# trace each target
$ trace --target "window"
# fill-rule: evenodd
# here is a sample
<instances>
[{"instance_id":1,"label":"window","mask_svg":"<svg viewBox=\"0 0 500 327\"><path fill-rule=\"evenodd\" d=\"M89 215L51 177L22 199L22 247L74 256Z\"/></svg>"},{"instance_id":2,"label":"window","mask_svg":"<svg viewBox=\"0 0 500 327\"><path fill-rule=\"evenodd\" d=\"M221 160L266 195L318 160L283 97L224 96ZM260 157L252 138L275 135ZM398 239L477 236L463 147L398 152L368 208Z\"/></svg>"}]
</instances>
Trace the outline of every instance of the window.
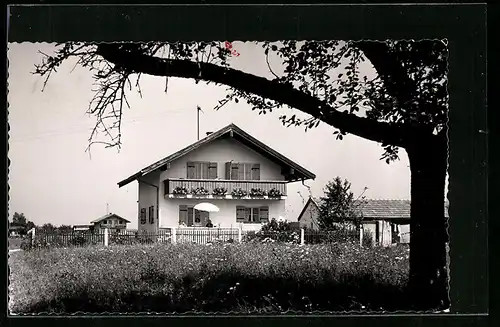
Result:
<instances>
[{"instance_id":1,"label":"window","mask_svg":"<svg viewBox=\"0 0 500 327\"><path fill-rule=\"evenodd\" d=\"M263 223L269 221L269 209L267 206L257 207L251 207L237 206L236 211L236 218L237 222L244 223Z\"/></svg>"},{"instance_id":2,"label":"window","mask_svg":"<svg viewBox=\"0 0 500 327\"><path fill-rule=\"evenodd\" d=\"M191 206L183 205L179 205L179 225L192 226L204 226L207 222L209 217L209 213L196 210Z\"/></svg>"},{"instance_id":3,"label":"window","mask_svg":"<svg viewBox=\"0 0 500 327\"><path fill-rule=\"evenodd\" d=\"M260 164L248 163L242 163L226 162L226 179L231 180L260 180Z\"/></svg>"},{"instance_id":4,"label":"window","mask_svg":"<svg viewBox=\"0 0 500 327\"><path fill-rule=\"evenodd\" d=\"M103 220L102 224L103 222L103 224L107 224L107 220Z\"/></svg>"},{"instance_id":5,"label":"window","mask_svg":"<svg viewBox=\"0 0 500 327\"><path fill-rule=\"evenodd\" d=\"M217 162L187 162L187 179L217 179Z\"/></svg>"},{"instance_id":6,"label":"window","mask_svg":"<svg viewBox=\"0 0 500 327\"><path fill-rule=\"evenodd\" d=\"M154 224L154 212L155 206L150 206L149 209L149 222L150 224Z\"/></svg>"},{"instance_id":7,"label":"window","mask_svg":"<svg viewBox=\"0 0 500 327\"><path fill-rule=\"evenodd\" d=\"M146 224L146 209L144 208L142 208L140 212L140 223L142 224Z\"/></svg>"}]
</instances>

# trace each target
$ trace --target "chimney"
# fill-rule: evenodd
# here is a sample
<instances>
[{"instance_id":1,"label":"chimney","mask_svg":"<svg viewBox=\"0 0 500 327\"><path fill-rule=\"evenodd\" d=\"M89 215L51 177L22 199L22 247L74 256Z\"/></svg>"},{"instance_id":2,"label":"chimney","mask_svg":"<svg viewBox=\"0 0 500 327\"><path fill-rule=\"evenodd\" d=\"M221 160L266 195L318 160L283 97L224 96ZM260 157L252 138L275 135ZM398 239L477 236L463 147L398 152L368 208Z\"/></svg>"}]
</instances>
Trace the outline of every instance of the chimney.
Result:
<instances>
[{"instance_id":1,"label":"chimney","mask_svg":"<svg viewBox=\"0 0 500 327\"><path fill-rule=\"evenodd\" d=\"M206 132L206 136L208 136L214 132Z\"/></svg>"}]
</instances>

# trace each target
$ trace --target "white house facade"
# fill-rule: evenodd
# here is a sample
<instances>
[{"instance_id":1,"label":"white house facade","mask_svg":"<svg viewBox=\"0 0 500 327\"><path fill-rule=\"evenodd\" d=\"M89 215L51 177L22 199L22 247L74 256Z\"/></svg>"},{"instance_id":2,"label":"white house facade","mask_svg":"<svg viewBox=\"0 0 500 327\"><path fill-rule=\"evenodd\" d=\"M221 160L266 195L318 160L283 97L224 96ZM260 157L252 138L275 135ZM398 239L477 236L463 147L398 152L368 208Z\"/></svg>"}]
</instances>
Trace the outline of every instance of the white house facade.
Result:
<instances>
[{"instance_id":1,"label":"white house facade","mask_svg":"<svg viewBox=\"0 0 500 327\"><path fill-rule=\"evenodd\" d=\"M173 228L181 226L198 227L211 226L225 228L240 228L244 230L257 230L270 219L285 216L285 205L288 183L310 179L314 179L315 175L267 146L232 123L216 132L211 133L199 141L147 167L118 184L121 187L135 180L139 182L138 207L138 222L139 230L154 232L162 228ZM195 210L194 206L203 202L208 202L218 207L218 212L207 212Z\"/></svg>"}]
</instances>

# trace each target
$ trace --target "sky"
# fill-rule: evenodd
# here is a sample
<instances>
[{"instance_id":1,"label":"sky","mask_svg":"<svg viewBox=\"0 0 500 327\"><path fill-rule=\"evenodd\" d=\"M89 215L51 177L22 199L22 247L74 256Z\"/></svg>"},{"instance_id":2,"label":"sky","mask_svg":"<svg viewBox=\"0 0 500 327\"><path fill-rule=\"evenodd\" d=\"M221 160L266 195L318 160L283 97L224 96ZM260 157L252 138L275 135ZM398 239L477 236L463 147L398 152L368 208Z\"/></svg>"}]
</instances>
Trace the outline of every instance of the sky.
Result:
<instances>
[{"instance_id":1,"label":"sky","mask_svg":"<svg viewBox=\"0 0 500 327\"><path fill-rule=\"evenodd\" d=\"M93 94L93 78L89 71L68 61L50 78L42 93L43 78L30 73L41 59L40 51L52 54L55 45L44 43L9 43L8 48L9 155L9 217L15 212L22 213L37 225L48 223L56 225L86 224L110 211L130 220L129 228L137 229L137 181L119 189L117 183L154 162L196 141L196 106L200 106L204 112L200 115L200 136L233 123L274 149L316 174L316 179L304 182L309 186L313 196L322 196L325 184L337 176L347 179L352 183L351 189L357 197L367 186L364 197L380 199L409 199L410 173L406 151L400 151L400 160L388 165L380 157L383 151L379 144L350 134L341 141L335 139L334 128L322 122L317 128L305 132L303 127L284 127L278 117L290 108L260 116L245 103L229 104L218 111L212 110L226 94L225 86L210 86L187 79L170 78L165 93L165 78L146 76L141 77L142 99L134 89L128 95L131 108L124 111L122 129L122 146L120 150L94 145L90 156L86 150L91 130L95 123L95 118L85 114ZM241 55L230 59L231 67L271 79L261 46L254 43L234 42L233 46ZM309 195L308 189L299 182L288 185L287 220L295 221ZM279 71L279 61L275 59L270 61L274 71ZM375 74L369 63L363 68L366 74Z\"/></svg>"}]
</instances>

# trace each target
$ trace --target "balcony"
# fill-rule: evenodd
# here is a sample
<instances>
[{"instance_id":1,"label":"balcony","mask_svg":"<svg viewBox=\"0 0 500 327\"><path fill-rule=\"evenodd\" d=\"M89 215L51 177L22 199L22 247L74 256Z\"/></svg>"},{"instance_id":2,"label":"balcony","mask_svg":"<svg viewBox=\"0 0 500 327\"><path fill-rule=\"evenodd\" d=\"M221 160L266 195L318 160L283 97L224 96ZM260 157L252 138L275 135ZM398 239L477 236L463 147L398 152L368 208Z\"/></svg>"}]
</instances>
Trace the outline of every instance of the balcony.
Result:
<instances>
[{"instance_id":1,"label":"balcony","mask_svg":"<svg viewBox=\"0 0 500 327\"><path fill-rule=\"evenodd\" d=\"M266 199L275 200L286 199L286 181L240 180L224 180L220 179L216 180L200 179L168 179L164 181L166 198L192 198L217 199ZM227 192L220 192L224 190Z\"/></svg>"}]
</instances>

